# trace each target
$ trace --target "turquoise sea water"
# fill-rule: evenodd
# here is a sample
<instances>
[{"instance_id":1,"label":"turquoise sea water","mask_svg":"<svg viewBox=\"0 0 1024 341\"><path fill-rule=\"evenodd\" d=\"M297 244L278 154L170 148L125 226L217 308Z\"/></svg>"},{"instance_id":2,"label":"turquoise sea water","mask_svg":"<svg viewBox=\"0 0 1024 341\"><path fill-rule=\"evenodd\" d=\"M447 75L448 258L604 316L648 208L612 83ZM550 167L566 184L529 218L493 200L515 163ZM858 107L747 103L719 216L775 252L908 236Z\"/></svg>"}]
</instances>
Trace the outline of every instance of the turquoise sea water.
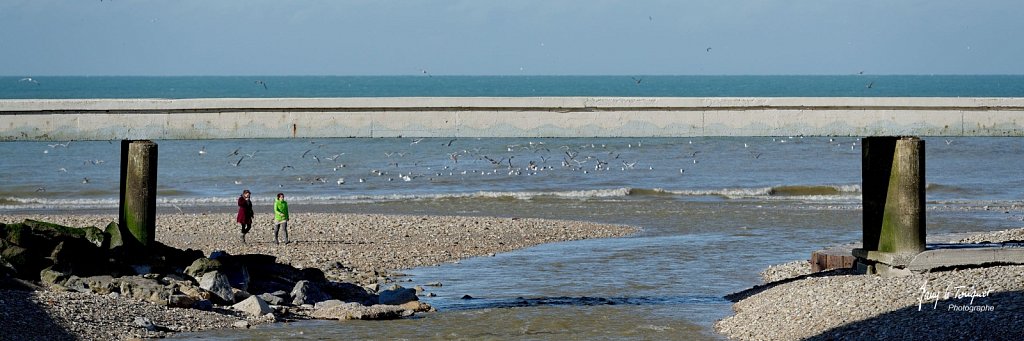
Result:
<instances>
[{"instance_id":1,"label":"turquoise sea water","mask_svg":"<svg viewBox=\"0 0 1024 341\"><path fill-rule=\"evenodd\" d=\"M241 189L252 189L257 210L267 210L275 192L287 192L293 211L560 218L639 226L643 231L632 237L549 244L499 255L408 271L413 285L436 281L444 283L427 301L442 311L412 319L382 322L310 322L279 324L252 329L180 335L184 339L248 340L261 339L716 339L712 324L730 313L730 304L722 296L760 283L756 273L769 265L807 257L812 250L860 239L860 140L855 138L781 136L729 138L436 138L205 140L162 140L159 144L158 211L164 214L231 212ZM414 96L969 96L991 97L1024 96L1024 76L852 76L645 77L639 82L628 76L564 77L38 77L35 84L17 77L0 78L0 98L118 98ZM927 218L929 234L1024 227L1024 138L957 138L927 137ZM21 212L116 212L119 143L115 141L63 141L59 142L0 142L0 215ZM467 293L478 300L460 300Z\"/></svg>"},{"instance_id":2,"label":"turquoise sea water","mask_svg":"<svg viewBox=\"0 0 1024 341\"><path fill-rule=\"evenodd\" d=\"M328 97L493 97L568 96L714 97L1024 97L1024 75L964 75L908 76L846 75L842 76L316 76L150 77L31 77L31 82L20 76L0 77L0 99L113 98Z\"/></svg>"}]
</instances>

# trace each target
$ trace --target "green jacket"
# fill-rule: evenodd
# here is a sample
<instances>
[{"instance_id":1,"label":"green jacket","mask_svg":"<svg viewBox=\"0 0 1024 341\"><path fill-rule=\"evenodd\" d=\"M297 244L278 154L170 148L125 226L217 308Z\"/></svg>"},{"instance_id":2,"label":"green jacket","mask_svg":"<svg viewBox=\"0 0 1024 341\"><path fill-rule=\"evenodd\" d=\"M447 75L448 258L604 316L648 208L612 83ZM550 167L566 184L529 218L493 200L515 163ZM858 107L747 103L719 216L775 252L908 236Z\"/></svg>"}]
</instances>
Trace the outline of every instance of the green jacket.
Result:
<instances>
[{"instance_id":1,"label":"green jacket","mask_svg":"<svg viewBox=\"0 0 1024 341\"><path fill-rule=\"evenodd\" d=\"M279 200L275 200L274 209L275 217L275 221L284 221L289 219L288 208L287 202L285 200L281 200L277 199Z\"/></svg>"}]
</instances>

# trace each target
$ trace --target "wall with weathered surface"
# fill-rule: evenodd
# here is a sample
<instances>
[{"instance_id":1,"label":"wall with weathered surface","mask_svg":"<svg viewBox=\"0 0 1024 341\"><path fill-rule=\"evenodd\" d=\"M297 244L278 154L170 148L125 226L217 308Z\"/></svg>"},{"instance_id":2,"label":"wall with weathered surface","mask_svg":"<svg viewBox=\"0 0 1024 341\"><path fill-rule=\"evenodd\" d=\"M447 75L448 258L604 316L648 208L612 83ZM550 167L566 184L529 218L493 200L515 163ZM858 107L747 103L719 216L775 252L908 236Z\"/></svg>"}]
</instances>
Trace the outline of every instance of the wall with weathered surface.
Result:
<instances>
[{"instance_id":1,"label":"wall with weathered surface","mask_svg":"<svg viewBox=\"0 0 1024 341\"><path fill-rule=\"evenodd\" d=\"M863 136L886 135L949 136L1024 136L1024 98L650 98L566 97L502 98L433 98L345 98L175 99L0 100L0 140L212 139L233 138L336 137L575 137L744 136Z\"/></svg>"}]
</instances>

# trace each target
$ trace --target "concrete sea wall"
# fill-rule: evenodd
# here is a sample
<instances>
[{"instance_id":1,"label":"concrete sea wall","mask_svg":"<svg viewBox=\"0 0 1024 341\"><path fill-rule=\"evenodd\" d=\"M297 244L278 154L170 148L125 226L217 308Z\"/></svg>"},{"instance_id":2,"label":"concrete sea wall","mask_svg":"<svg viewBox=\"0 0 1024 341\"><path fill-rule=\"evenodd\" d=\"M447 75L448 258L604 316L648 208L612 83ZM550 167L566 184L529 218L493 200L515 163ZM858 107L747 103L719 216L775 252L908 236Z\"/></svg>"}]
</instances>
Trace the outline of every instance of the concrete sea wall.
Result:
<instances>
[{"instance_id":1,"label":"concrete sea wall","mask_svg":"<svg viewBox=\"0 0 1024 341\"><path fill-rule=\"evenodd\" d=\"M1024 98L897 98L885 97L851 98L615 98L611 97L449 98L324 98L110 99L0 100L0 140L213 139L232 138L393 137L615 137L756 136L867 136L890 135L945 136L1024 136Z\"/></svg>"}]
</instances>

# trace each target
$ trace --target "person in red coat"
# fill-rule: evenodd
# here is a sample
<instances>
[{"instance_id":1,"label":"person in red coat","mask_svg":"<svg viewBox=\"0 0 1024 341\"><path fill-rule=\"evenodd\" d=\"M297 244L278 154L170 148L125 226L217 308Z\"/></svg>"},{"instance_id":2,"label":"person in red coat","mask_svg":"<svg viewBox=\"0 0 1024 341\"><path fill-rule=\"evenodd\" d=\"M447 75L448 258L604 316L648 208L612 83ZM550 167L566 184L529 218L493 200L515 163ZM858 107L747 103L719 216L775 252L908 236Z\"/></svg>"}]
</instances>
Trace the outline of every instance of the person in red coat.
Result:
<instances>
[{"instance_id":1,"label":"person in red coat","mask_svg":"<svg viewBox=\"0 0 1024 341\"><path fill-rule=\"evenodd\" d=\"M245 242L245 235L249 232L252 227L252 223L254 212L250 198L251 194L250 190L245 189L237 200L238 212L236 220L241 226L241 239L244 244Z\"/></svg>"}]
</instances>

